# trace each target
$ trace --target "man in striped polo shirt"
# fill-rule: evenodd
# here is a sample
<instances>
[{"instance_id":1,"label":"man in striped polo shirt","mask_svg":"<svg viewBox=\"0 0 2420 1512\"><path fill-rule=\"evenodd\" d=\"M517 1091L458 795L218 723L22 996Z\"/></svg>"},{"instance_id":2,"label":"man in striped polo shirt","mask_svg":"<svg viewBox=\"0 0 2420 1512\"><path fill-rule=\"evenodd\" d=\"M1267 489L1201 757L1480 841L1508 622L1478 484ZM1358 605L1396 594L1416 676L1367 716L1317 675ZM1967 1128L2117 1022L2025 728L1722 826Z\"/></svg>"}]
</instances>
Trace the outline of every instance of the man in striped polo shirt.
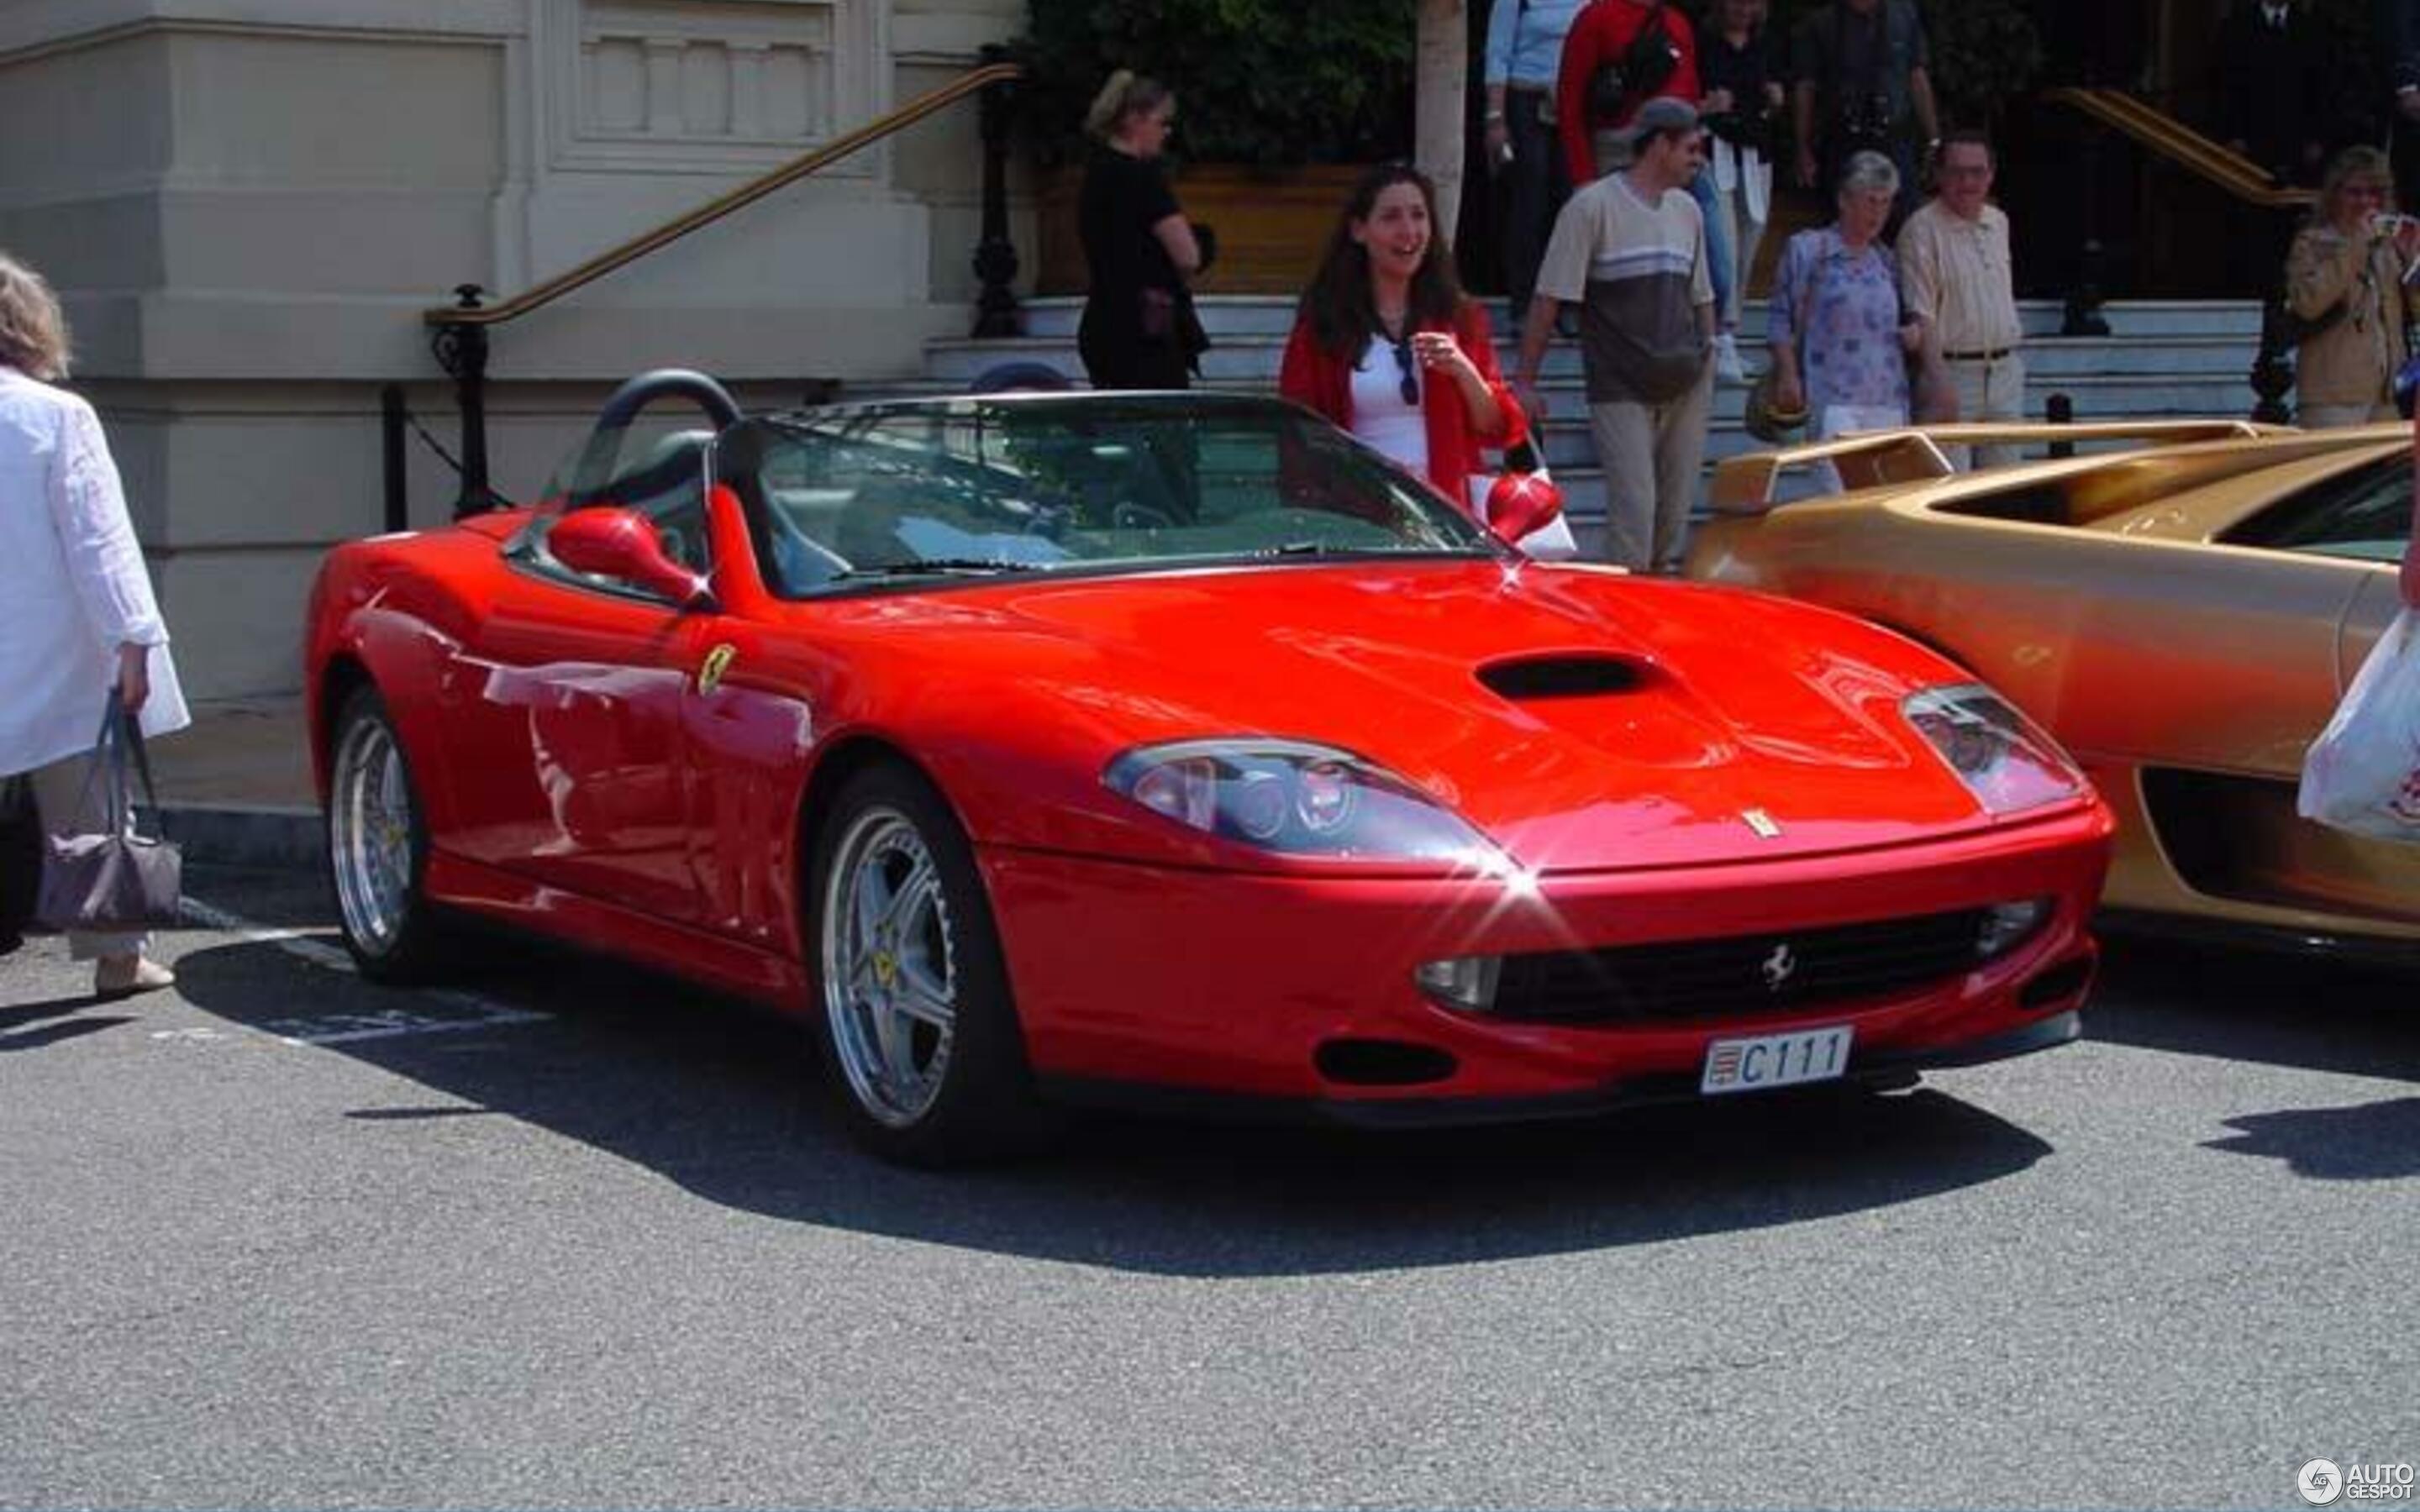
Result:
<instances>
[{"instance_id":1,"label":"man in striped polo shirt","mask_svg":"<svg viewBox=\"0 0 2420 1512\"><path fill-rule=\"evenodd\" d=\"M1542 418L1545 409L1536 385L1550 332L1564 301L1582 305L1581 343L1591 432L1606 481L1607 560L1634 570L1676 571L1705 450L1714 375L1711 357L1715 317L1701 212L1685 188L1705 162L1702 134L1694 106L1678 99L1657 98L1641 108L1632 124L1635 154L1630 165L1576 191L1558 218L1523 330L1515 381L1526 409Z\"/></svg>"}]
</instances>

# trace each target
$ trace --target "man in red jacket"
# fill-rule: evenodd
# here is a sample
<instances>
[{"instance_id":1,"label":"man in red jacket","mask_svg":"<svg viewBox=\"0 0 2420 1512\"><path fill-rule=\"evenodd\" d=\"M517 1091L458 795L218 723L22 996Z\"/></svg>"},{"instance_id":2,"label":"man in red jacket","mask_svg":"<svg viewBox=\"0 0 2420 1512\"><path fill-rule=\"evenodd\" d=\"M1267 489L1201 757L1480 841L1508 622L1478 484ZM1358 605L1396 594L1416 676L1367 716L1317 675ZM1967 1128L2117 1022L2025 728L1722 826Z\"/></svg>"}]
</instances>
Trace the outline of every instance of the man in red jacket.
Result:
<instances>
[{"instance_id":1,"label":"man in red jacket","mask_svg":"<svg viewBox=\"0 0 2420 1512\"><path fill-rule=\"evenodd\" d=\"M1626 132L1639 107L1649 99L1666 95L1694 103L1701 97L1694 28L1680 8L1661 0L1592 0L1572 23L1561 55L1556 99L1558 122L1571 183L1576 188L1627 162ZM1592 96L1605 92L1597 88L1600 71L1611 67L1628 73L1642 54L1632 46L1650 24L1660 30L1668 65L1661 79L1626 78L1618 101L1595 100L1596 105L1613 104L1611 115L1591 115Z\"/></svg>"}]
</instances>

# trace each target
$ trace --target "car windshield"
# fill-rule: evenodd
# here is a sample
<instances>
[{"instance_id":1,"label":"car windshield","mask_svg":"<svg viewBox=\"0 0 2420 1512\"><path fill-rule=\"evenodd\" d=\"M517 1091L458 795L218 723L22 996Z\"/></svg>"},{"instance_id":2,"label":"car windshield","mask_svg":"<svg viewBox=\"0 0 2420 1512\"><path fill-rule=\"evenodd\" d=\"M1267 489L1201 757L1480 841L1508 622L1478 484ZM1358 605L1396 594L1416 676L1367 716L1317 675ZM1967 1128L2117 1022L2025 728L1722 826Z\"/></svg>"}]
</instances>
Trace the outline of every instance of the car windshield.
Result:
<instances>
[{"instance_id":1,"label":"car windshield","mask_svg":"<svg viewBox=\"0 0 2420 1512\"><path fill-rule=\"evenodd\" d=\"M2412 460L2408 454L2400 453L2329 477L2261 511L2224 537L2230 544L2390 564L2399 563L2410 540L2413 492Z\"/></svg>"},{"instance_id":2,"label":"car windshield","mask_svg":"<svg viewBox=\"0 0 2420 1512\"><path fill-rule=\"evenodd\" d=\"M965 400L750 421L724 435L715 471L742 496L772 588L792 597L884 580L909 581L1020 573L1112 571L1263 560L1492 554L1500 549L1473 520L1418 481L1306 411L1267 400L1087 395Z\"/></svg>"}]
</instances>

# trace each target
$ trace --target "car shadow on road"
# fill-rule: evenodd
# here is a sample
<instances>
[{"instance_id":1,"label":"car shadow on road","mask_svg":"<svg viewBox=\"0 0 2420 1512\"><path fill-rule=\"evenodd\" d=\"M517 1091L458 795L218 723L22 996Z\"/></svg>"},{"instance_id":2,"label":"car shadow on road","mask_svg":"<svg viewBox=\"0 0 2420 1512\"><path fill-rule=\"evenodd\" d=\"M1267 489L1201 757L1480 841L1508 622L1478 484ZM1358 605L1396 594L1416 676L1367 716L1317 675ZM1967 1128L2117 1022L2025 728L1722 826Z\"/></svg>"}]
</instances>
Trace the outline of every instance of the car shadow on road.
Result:
<instances>
[{"instance_id":1,"label":"car shadow on road","mask_svg":"<svg viewBox=\"0 0 2420 1512\"><path fill-rule=\"evenodd\" d=\"M2385 1180L2420 1176L2420 1095L2334 1108L2291 1109L2236 1117L2226 1120L2237 1134L2207 1142L2207 1148L2245 1155L2284 1160L2296 1174L2324 1180Z\"/></svg>"},{"instance_id":2,"label":"car shadow on road","mask_svg":"<svg viewBox=\"0 0 2420 1512\"><path fill-rule=\"evenodd\" d=\"M2271 952L2186 945L2143 937L2118 937L2106 942L2101 983L2084 1017L2086 1034L2094 1040L2169 1052L2420 1082L2420 978L2387 968Z\"/></svg>"},{"instance_id":3,"label":"car shadow on road","mask_svg":"<svg viewBox=\"0 0 2420 1512\"><path fill-rule=\"evenodd\" d=\"M266 944L240 943L189 951L178 962L183 997L235 1025L291 1036L296 1003L345 1025L430 1021L437 1027L324 1045L442 1094L422 1104L348 1115L362 1138L407 1139L463 1110L488 1110L584 1143L669 1179L702 1199L781 1220L1140 1273L1211 1277L1306 1274L1428 1266L1656 1242L1882 1210L2013 1176L2051 1152L2042 1139L1992 1114L1929 1088L1889 1097L1843 1092L1648 1109L1585 1122L1378 1136L1310 1129L1096 1119L1078 1120L1056 1151L1013 1165L939 1175L890 1168L847 1142L801 1026L611 964L547 954L468 986L506 1009L553 1016L510 1023L444 1023L467 999L385 990L301 963Z\"/></svg>"}]
</instances>

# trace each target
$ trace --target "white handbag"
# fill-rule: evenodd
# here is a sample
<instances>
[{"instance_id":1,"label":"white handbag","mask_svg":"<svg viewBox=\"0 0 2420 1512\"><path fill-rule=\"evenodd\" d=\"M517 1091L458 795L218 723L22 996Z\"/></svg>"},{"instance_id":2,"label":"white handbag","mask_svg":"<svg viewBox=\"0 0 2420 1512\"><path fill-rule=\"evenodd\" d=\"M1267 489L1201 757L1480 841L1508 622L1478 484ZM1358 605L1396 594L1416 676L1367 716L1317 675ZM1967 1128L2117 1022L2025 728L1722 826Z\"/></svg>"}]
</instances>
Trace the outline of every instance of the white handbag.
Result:
<instances>
[{"instance_id":1,"label":"white handbag","mask_svg":"<svg viewBox=\"0 0 2420 1512\"><path fill-rule=\"evenodd\" d=\"M2315 822L2364 837L2420 843L2420 613L2405 607L2369 654L2325 730L2306 753L2298 796L2298 812Z\"/></svg>"}]
</instances>

